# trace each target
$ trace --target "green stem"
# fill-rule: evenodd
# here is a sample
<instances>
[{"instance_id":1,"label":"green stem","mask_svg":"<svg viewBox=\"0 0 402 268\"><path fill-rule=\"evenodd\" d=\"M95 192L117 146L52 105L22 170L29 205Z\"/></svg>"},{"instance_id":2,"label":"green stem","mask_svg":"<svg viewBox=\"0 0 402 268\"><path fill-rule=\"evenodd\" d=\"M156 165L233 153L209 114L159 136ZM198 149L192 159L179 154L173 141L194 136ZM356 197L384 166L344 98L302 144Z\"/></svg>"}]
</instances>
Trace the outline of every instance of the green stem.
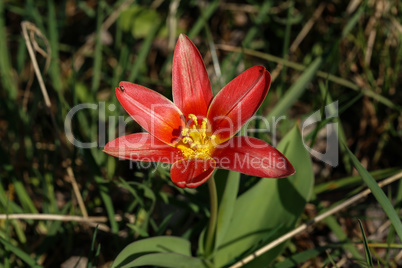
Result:
<instances>
[{"instance_id":1,"label":"green stem","mask_svg":"<svg viewBox=\"0 0 402 268\"><path fill-rule=\"evenodd\" d=\"M210 216L209 223L207 231L205 249L205 256L209 256L212 252L214 248L213 244L215 239L215 231L217 219L217 216L218 204L215 180L213 176L208 180L208 184L210 199Z\"/></svg>"}]
</instances>

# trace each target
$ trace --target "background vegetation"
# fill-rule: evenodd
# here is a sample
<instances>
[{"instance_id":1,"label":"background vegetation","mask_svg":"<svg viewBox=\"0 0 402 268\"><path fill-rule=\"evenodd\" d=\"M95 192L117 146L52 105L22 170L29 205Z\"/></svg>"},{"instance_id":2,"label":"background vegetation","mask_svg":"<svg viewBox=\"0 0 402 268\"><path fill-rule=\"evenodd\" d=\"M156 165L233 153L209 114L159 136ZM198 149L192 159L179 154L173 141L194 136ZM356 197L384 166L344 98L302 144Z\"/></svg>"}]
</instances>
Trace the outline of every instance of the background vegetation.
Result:
<instances>
[{"instance_id":1,"label":"background vegetation","mask_svg":"<svg viewBox=\"0 0 402 268\"><path fill-rule=\"evenodd\" d=\"M48 267L72 267L80 261L91 266L108 266L127 243L147 237L161 235L179 236L191 240L193 253L197 250L197 238L209 219L208 194L206 184L194 190L177 189L170 181L169 170L159 167L139 168L136 164L111 158L101 151L105 143L119 135L117 116L128 117L114 96L114 88L123 80L142 84L171 98L171 63L173 49L179 33L185 33L194 41L203 56L215 92L246 68L259 64L265 66L271 73L273 80L269 94L258 114L268 117L286 115L286 120L281 121L276 134L279 139L297 124L334 101L338 101L339 117L316 125L303 137L305 142L318 151L325 152L325 123L339 123L339 166L332 167L312 157L315 183L312 197L301 216L300 223L307 222L330 207L363 190L366 185L354 168L353 155L361 162L364 177L380 180L401 172L402 102L402 3L398 1L377 0L331 1L217 1L137 1L131 0L109 1L0 0L0 214L0 267L21 267L37 265ZM325 265L351 266L362 261L369 264L357 218L361 219L374 263L386 268L402 265L401 244L382 206L374 197L368 196L292 238L274 262L277 267L321 267ZM21 24L22 20L31 22L25 25L45 87L42 91L25 43ZM402 204L402 185L400 180L383 189L398 213ZM65 125L65 119L72 108L81 103L95 104L94 109L85 109L74 116L71 127ZM92 148L84 149L73 146L66 135L69 130L80 141L97 143ZM243 176L240 181L239 193L243 193L258 180ZM126 133L142 131L137 124L127 119ZM259 137L272 142L272 132ZM349 155L342 142L354 153Z\"/></svg>"}]
</instances>

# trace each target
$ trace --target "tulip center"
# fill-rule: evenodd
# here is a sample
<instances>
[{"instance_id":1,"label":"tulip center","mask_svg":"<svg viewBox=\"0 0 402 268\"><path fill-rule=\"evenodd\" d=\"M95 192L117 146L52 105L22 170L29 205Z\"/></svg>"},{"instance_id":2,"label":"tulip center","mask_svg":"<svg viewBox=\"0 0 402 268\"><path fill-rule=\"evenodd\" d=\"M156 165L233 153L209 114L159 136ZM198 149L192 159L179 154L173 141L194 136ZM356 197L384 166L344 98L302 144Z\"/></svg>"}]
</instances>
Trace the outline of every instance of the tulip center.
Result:
<instances>
[{"instance_id":1,"label":"tulip center","mask_svg":"<svg viewBox=\"0 0 402 268\"><path fill-rule=\"evenodd\" d=\"M208 129L208 118L203 118L201 124L198 124L198 118L193 114L189 114L188 117L187 127L183 129L181 133L182 137L180 142L178 143L177 148L179 148L183 154L185 158L211 158L212 153L214 149L216 142L215 143L216 136L211 134L211 133Z\"/></svg>"}]
</instances>

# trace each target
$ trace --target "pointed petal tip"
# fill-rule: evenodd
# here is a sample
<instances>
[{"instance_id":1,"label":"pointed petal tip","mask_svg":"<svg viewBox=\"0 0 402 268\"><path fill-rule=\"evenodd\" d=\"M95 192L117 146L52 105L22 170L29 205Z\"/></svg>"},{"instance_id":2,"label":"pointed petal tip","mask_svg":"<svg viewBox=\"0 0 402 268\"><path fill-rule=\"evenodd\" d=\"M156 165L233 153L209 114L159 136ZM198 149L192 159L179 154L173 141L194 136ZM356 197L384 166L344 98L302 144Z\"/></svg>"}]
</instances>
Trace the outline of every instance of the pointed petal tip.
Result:
<instances>
[{"instance_id":1,"label":"pointed petal tip","mask_svg":"<svg viewBox=\"0 0 402 268\"><path fill-rule=\"evenodd\" d=\"M286 178L291 176L295 174L297 172L296 171L293 166L290 162L281 152L277 151L280 154L276 157L277 159L277 163L275 166L276 172L274 176L268 178L278 178L278 179L282 178Z\"/></svg>"},{"instance_id":2,"label":"pointed petal tip","mask_svg":"<svg viewBox=\"0 0 402 268\"><path fill-rule=\"evenodd\" d=\"M188 36L182 33L180 33L179 36L178 41L183 42L185 42L190 41L192 43L191 41Z\"/></svg>"},{"instance_id":3,"label":"pointed petal tip","mask_svg":"<svg viewBox=\"0 0 402 268\"><path fill-rule=\"evenodd\" d=\"M296 171L291 163L285 158L286 166L283 170L283 174L280 175L276 178L284 178L289 177L295 174L296 172Z\"/></svg>"},{"instance_id":4,"label":"pointed petal tip","mask_svg":"<svg viewBox=\"0 0 402 268\"><path fill-rule=\"evenodd\" d=\"M103 147L102 151L107 154L108 154L112 153L110 152L111 146L112 141L110 141Z\"/></svg>"},{"instance_id":5,"label":"pointed petal tip","mask_svg":"<svg viewBox=\"0 0 402 268\"><path fill-rule=\"evenodd\" d=\"M262 66L255 66L246 70L231 81L216 95L209 106L207 116L212 125L212 132L219 137L220 142L224 142L233 137L248 120L257 112L268 93L271 81L271 77L268 71Z\"/></svg>"},{"instance_id":6,"label":"pointed petal tip","mask_svg":"<svg viewBox=\"0 0 402 268\"><path fill-rule=\"evenodd\" d=\"M191 159L187 158L176 162L172 165L171 172L171 178L173 183L177 186L181 188L195 188L201 185L207 181L212 175L216 167L216 162L212 159Z\"/></svg>"},{"instance_id":7,"label":"pointed petal tip","mask_svg":"<svg viewBox=\"0 0 402 268\"><path fill-rule=\"evenodd\" d=\"M264 141L252 137L242 136L236 136L226 143L217 147L213 154L214 159L216 159L217 165L220 168L237 171L252 176L268 178L283 178L291 176L295 173L295 169L286 157L278 150Z\"/></svg>"},{"instance_id":8,"label":"pointed petal tip","mask_svg":"<svg viewBox=\"0 0 402 268\"><path fill-rule=\"evenodd\" d=\"M125 82L123 81L119 83L119 86L115 87L115 94L118 95L121 93L124 93L126 90L127 86L126 85L130 82Z\"/></svg>"},{"instance_id":9,"label":"pointed petal tip","mask_svg":"<svg viewBox=\"0 0 402 268\"><path fill-rule=\"evenodd\" d=\"M213 97L211 86L207 71L201 55L194 43L184 34L180 34L174 51L172 73L172 92L173 100L177 107L181 110L184 115L193 114L205 117L210 103Z\"/></svg>"},{"instance_id":10,"label":"pointed petal tip","mask_svg":"<svg viewBox=\"0 0 402 268\"><path fill-rule=\"evenodd\" d=\"M119 149L115 147L117 146L112 146L112 143L115 141L111 140L113 141L108 142L104 147L102 150L102 152L103 152L111 156L112 156L116 157L116 153L118 150Z\"/></svg>"},{"instance_id":11,"label":"pointed petal tip","mask_svg":"<svg viewBox=\"0 0 402 268\"><path fill-rule=\"evenodd\" d=\"M263 66L258 65L258 66L251 67L250 69L253 69L254 72L257 72L264 73L265 84L268 89L267 90L268 92L270 87L271 81L271 75L269 71Z\"/></svg>"},{"instance_id":12,"label":"pointed petal tip","mask_svg":"<svg viewBox=\"0 0 402 268\"><path fill-rule=\"evenodd\" d=\"M116 96L120 103L129 115L140 125L147 131L160 140L161 140L168 144L175 144L180 132L180 129L184 127L185 123L183 119L183 115L179 108L171 101L161 94L143 86L136 84L122 81L115 90Z\"/></svg>"},{"instance_id":13,"label":"pointed petal tip","mask_svg":"<svg viewBox=\"0 0 402 268\"><path fill-rule=\"evenodd\" d=\"M138 86L135 84L130 82L124 81L119 82L119 85L115 88L115 92L123 93L127 90L125 89L131 89L133 87Z\"/></svg>"}]
</instances>

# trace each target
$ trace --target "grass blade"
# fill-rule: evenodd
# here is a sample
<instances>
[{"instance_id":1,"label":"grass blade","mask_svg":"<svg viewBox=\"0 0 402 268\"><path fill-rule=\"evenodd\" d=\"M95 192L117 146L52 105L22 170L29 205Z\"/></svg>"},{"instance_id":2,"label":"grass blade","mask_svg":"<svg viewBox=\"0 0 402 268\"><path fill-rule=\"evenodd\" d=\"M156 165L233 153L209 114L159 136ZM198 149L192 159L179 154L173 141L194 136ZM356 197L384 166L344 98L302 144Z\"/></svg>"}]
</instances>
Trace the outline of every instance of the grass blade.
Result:
<instances>
[{"instance_id":1,"label":"grass blade","mask_svg":"<svg viewBox=\"0 0 402 268\"><path fill-rule=\"evenodd\" d=\"M40 267L34 259L29 256L29 254L28 254L12 244L6 240L4 238L0 237L0 243L2 243L8 250L12 252L23 261L31 267Z\"/></svg>"},{"instance_id":2,"label":"grass blade","mask_svg":"<svg viewBox=\"0 0 402 268\"><path fill-rule=\"evenodd\" d=\"M48 17L49 24L48 22L49 41L51 49L51 61L49 70L49 74L51 78L53 87L55 88L58 93L60 93L62 86L62 79L60 74L59 61L59 45L58 26L58 22L56 16L55 5L53 0L48 0L47 3L49 12Z\"/></svg>"},{"instance_id":3,"label":"grass blade","mask_svg":"<svg viewBox=\"0 0 402 268\"><path fill-rule=\"evenodd\" d=\"M94 55L93 70L92 83L91 88L92 92L96 92L98 90L100 83L101 79L102 57L102 43L101 39L102 31L102 25L105 2L101 1L98 6L97 13L97 18L96 22L97 26L96 31Z\"/></svg>"},{"instance_id":4,"label":"grass blade","mask_svg":"<svg viewBox=\"0 0 402 268\"><path fill-rule=\"evenodd\" d=\"M98 183L100 194L107 212L111 227L113 233L117 234L119 230L119 228L117 222L115 218L115 212L112 199L110 195L108 187L107 187L103 181L103 178L97 175L94 176L96 182Z\"/></svg>"},{"instance_id":5,"label":"grass blade","mask_svg":"<svg viewBox=\"0 0 402 268\"><path fill-rule=\"evenodd\" d=\"M200 16L194 25L191 30L188 34L188 37L191 39L195 37L201 30L205 25L205 21L209 19L214 13L219 6L220 2L221 1L214 1L210 3L209 3L202 15L203 16Z\"/></svg>"},{"instance_id":6,"label":"grass blade","mask_svg":"<svg viewBox=\"0 0 402 268\"><path fill-rule=\"evenodd\" d=\"M373 263L370 250L368 244L367 237L366 237L362 222L361 221L359 218L358 220L362 234L364 247L366 260L367 264L369 267L373 267Z\"/></svg>"},{"instance_id":7,"label":"grass blade","mask_svg":"<svg viewBox=\"0 0 402 268\"><path fill-rule=\"evenodd\" d=\"M95 249L95 245L98 228L98 225L95 229L92 240L90 253L89 260L87 264L87 268L97 267L94 265L99 254L100 248L100 243L96 248L96 252Z\"/></svg>"},{"instance_id":8,"label":"grass blade","mask_svg":"<svg viewBox=\"0 0 402 268\"><path fill-rule=\"evenodd\" d=\"M131 70L130 74L127 81L134 82L138 76L140 69L145 63L145 62L150 50L151 50L153 41L160 29L162 25L162 23L161 25L162 20L155 22L147 36L144 41L142 45L137 58Z\"/></svg>"},{"instance_id":9,"label":"grass blade","mask_svg":"<svg viewBox=\"0 0 402 268\"><path fill-rule=\"evenodd\" d=\"M249 47L252 42L256 36L260 34L260 29L266 17L269 10L271 9L272 5L271 1L264 1L264 3L259 7L259 11L257 16L255 19L255 25L249 29L247 33L242 42L242 47L245 48ZM227 70L224 79L228 82L233 79L237 71L237 65L238 67L245 53L241 52L235 56L232 62L230 55L226 57L223 63L224 68L223 69Z\"/></svg>"},{"instance_id":10,"label":"grass blade","mask_svg":"<svg viewBox=\"0 0 402 268\"><path fill-rule=\"evenodd\" d=\"M346 151L350 156L352 162L364 181L370 189L375 197L382 207L389 218L395 229L395 230L402 241L402 224L400 219L393 206L385 194L382 190L378 185L375 180L370 174L360 163L353 153L349 149L344 143Z\"/></svg>"},{"instance_id":11,"label":"grass blade","mask_svg":"<svg viewBox=\"0 0 402 268\"><path fill-rule=\"evenodd\" d=\"M12 81L15 81L12 76L11 65L9 50L7 46L7 40L6 36L5 25L4 5L4 1L0 1L0 36L4 37L0 39L0 64L1 80L3 87L3 89L7 90L7 94L11 102L6 104L11 104L16 100L17 94L17 89L16 84Z\"/></svg>"},{"instance_id":12,"label":"grass blade","mask_svg":"<svg viewBox=\"0 0 402 268\"><path fill-rule=\"evenodd\" d=\"M323 220L324 222L341 242L345 242L342 246L342 248L350 253L354 259L361 260L362 260L361 254L355 246L354 244L349 244L348 237L344 230L343 230L341 226L337 221L337 220L334 216L330 216Z\"/></svg>"},{"instance_id":13,"label":"grass blade","mask_svg":"<svg viewBox=\"0 0 402 268\"><path fill-rule=\"evenodd\" d=\"M315 76L317 72L323 63L324 61L324 57L320 56L313 61L310 65L299 78L291 87L274 107L270 113L268 114L267 118L277 118L285 114L286 112L293 104L303 93L306 87L311 81Z\"/></svg>"}]
</instances>

